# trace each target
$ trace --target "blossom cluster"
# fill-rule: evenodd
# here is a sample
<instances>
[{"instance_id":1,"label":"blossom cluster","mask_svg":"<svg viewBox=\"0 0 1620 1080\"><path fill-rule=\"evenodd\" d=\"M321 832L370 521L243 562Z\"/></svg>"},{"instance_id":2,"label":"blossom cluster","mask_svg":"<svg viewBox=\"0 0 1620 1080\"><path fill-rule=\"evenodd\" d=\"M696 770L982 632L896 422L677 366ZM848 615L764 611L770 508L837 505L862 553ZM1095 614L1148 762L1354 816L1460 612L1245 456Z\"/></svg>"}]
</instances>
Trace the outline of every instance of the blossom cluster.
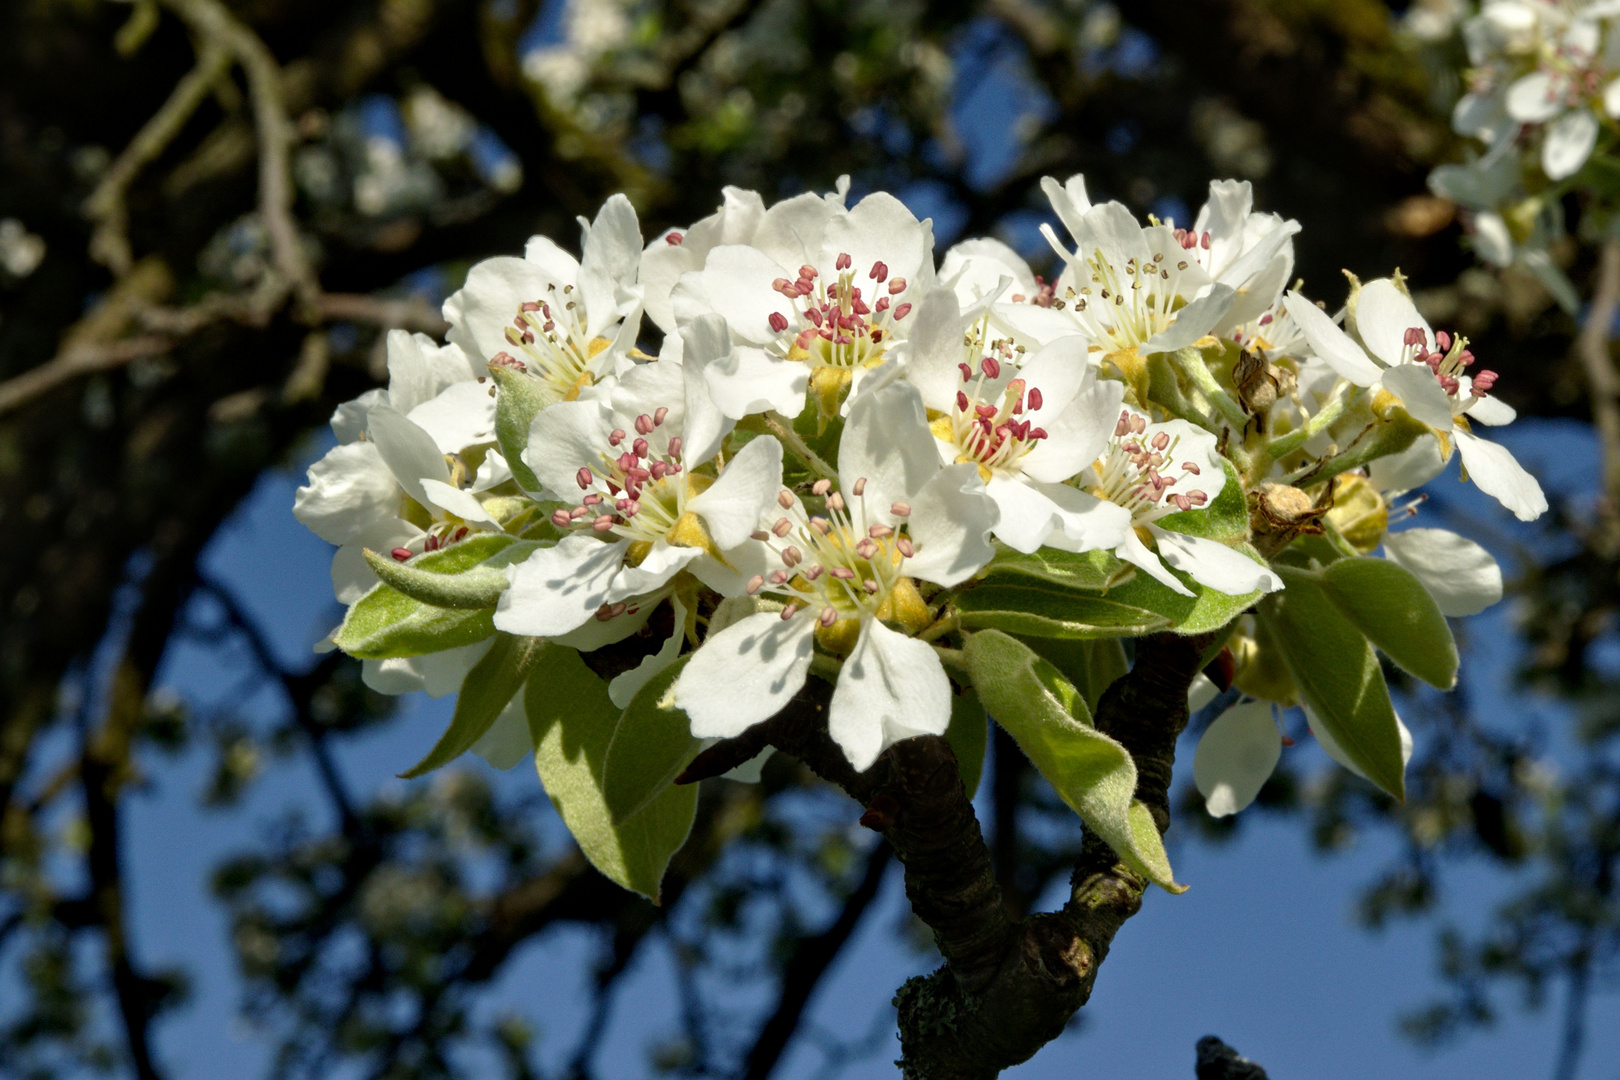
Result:
<instances>
[{"instance_id":1,"label":"blossom cluster","mask_svg":"<svg viewBox=\"0 0 1620 1080\"><path fill-rule=\"evenodd\" d=\"M989 704L997 672L974 667L974 637L1098 641L1160 629L1208 634L1232 656L1238 687L1252 698L1209 729L1195 771L1213 813L1231 813L1253 797L1283 743L1271 706L1306 703L1330 754L1364 772L1387 731L1325 699L1297 644L1265 630L1350 566L1378 563L1446 616L1475 612L1500 596L1500 571L1481 547L1440 528L1388 529L1412 516L1420 499L1398 502L1459 454L1468 479L1523 520L1547 508L1538 484L1503 447L1473 430L1514 418L1465 339L1428 326L1398 276L1357 285L1337 317L1290 286L1297 223L1254 210L1248 183L1217 181L1193 222L1140 221L1119 202L1092 202L1081 176L1042 184L1063 232L1042 228L1062 269L1048 282L1000 240L967 239L936 257L932 226L891 195L803 194L768 206L757 193L729 188L714 215L645 240L632 204L616 195L583 228L579 258L546 237L475 266L444 306L448 343L395 331L388 339L389 384L339 408L331 423L338 442L312 469L294 507L299 519L336 546L332 581L350 616L328 642L363 657L367 685L386 692L463 693L446 745L507 768L536 749L548 667L508 659L508 637L583 654L615 709L676 716L699 748L773 717L813 678L828 682L827 730L858 771L903 738L946 733L972 688ZM1366 636L1404 665L1408 639L1368 624ZM991 709L1016 734L1020 697ZM473 716L489 685L510 697ZM1089 730L1083 701L1064 722Z\"/></svg>"},{"instance_id":2,"label":"blossom cluster","mask_svg":"<svg viewBox=\"0 0 1620 1080\"><path fill-rule=\"evenodd\" d=\"M1612 144L1620 111L1620 4L1611 0L1488 0L1470 13L1457 3L1447 5L1444 18L1431 6L1415 8L1407 24L1425 39L1446 40L1458 27L1466 50L1465 90L1451 112L1455 132L1479 142L1481 150L1467 163L1441 166L1430 175L1431 189L1470 210L1473 248L1485 262L1504 267L1517 260L1537 274L1566 307L1574 307L1574 290L1547 256L1547 243L1563 233L1558 198L1573 186L1583 186L1580 174L1595 152L1601 155Z\"/></svg>"}]
</instances>

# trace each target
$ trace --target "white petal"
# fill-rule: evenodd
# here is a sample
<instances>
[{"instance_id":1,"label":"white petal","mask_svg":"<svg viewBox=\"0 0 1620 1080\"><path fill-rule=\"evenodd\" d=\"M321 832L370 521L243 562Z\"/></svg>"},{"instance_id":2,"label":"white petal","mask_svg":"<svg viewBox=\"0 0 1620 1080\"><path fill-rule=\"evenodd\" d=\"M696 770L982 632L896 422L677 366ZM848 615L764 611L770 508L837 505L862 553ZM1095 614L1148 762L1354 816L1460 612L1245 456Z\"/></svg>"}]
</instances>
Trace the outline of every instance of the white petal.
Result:
<instances>
[{"instance_id":1,"label":"white petal","mask_svg":"<svg viewBox=\"0 0 1620 1080\"><path fill-rule=\"evenodd\" d=\"M369 433L381 456L405 492L419 503L426 505L427 501L421 482L424 478L449 483L451 476L442 452L429 434L402 414L386 405L378 405L368 416Z\"/></svg>"},{"instance_id":2,"label":"white petal","mask_svg":"<svg viewBox=\"0 0 1620 1080\"><path fill-rule=\"evenodd\" d=\"M747 617L705 640L692 656L674 686L674 702L688 714L694 737L732 737L779 712L805 683L813 651L815 618L803 615L783 621L778 613L767 612Z\"/></svg>"},{"instance_id":3,"label":"white petal","mask_svg":"<svg viewBox=\"0 0 1620 1080\"><path fill-rule=\"evenodd\" d=\"M536 550L524 562L505 568L511 586L501 594L494 617L494 625L505 632L524 636L551 637L569 632L589 621L607 600L611 584L621 568L628 541L606 543L591 535L575 533L563 538L553 547Z\"/></svg>"},{"instance_id":4,"label":"white petal","mask_svg":"<svg viewBox=\"0 0 1620 1080\"><path fill-rule=\"evenodd\" d=\"M1602 97L1604 110L1612 118L1620 118L1620 78L1615 78L1605 86Z\"/></svg>"},{"instance_id":5,"label":"white petal","mask_svg":"<svg viewBox=\"0 0 1620 1080\"><path fill-rule=\"evenodd\" d=\"M329 420L329 424L338 442L344 444L358 441L365 432L366 418L371 408L378 404L386 403L389 399L386 391L380 388L372 388L354 399L339 404Z\"/></svg>"},{"instance_id":6,"label":"white petal","mask_svg":"<svg viewBox=\"0 0 1620 1080\"><path fill-rule=\"evenodd\" d=\"M718 247L710 252L703 269L697 276L713 310L725 318L733 334L749 343L761 345L774 340L776 336L768 324L771 313L787 314L791 305L787 299L772 288L772 282L780 278L795 279L796 272L785 269L768 256L751 246L729 245Z\"/></svg>"},{"instance_id":7,"label":"white petal","mask_svg":"<svg viewBox=\"0 0 1620 1080\"><path fill-rule=\"evenodd\" d=\"M401 508L401 488L372 441L341 444L335 447L309 468L308 484L297 489L293 511L297 520L330 543L345 544L383 523L397 518Z\"/></svg>"},{"instance_id":8,"label":"white petal","mask_svg":"<svg viewBox=\"0 0 1620 1080\"><path fill-rule=\"evenodd\" d=\"M469 446L494 440L495 404L490 385L468 381L455 384L411 410L406 416L428 433L442 453L458 453Z\"/></svg>"},{"instance_id":9,"label":"white petal","mask_svg":"<svg viewBox=\"0 0 1620 1080\"><path fill-rule=\"evenodd\" d=\"M422 530L398 518L390 519L362 533L352 541L344 544L333 557L331 575L336 600L345 605L352 604L378 583L378 578L365 558L365 550L387 553L398 547L407 547L425 535Z\"/></svg>"},{"instance_id":10,"label":"white petal","mask_svg":"<svg viewBox=\"0 0 1620 1080\"><path fill-rule=\"evenodd\" d=\"M1329 365L1335 372L1355 385L1365 387L1377 381L1380 369L1359 345L1354 342L1328 315L1296 290L1287 295L1285 306L1288 313L1305 337L1313 353Z\"/></svg>"},{"instance_id":11,"label":"white petal","mask_svg":"<svg viewBox=\"0 0 1620 1080\"><path fill-rule=\"evenodd\" d=\"M1070 311L1044 307L1031 303L1002 302L992 306L992 323L1020 340L1043 345L1078 332L1082 329Z\"/></svg>"},{"instance_id":12,"label":"white petal","mask_svg":"<svg viewBox=\"0 0 1620 1080\"><path fill-rule=\"evenodd\" d=\"M1075 476L1098 457L1106 447L1118 418L1125 386L1117 380L1096 380L1080 392L1065 410L1041 423L1048 435L1019 463L1024 472L1038 481L1058 483Z\"/></svg>"},{"instance_id":13,"label":"white petal","mask_svg":"<svg viewBox=\"0 0 1620 1080\"><path fill-rule=\"evenodd\" d=\"M722 415L733 420L773 410L790 418L798 416L805 404L810 368L804 362L776 359L758 348L740 345L704 370L705 382L711 398Z\"/></svg>"},{"instance_id":14,"label":"white petal","mask_svg":"<svg viewBox=\"0 0 1620 1080\"><path fill-rule=\"evenodd\" d=\"M1354 764L1333 737L1321 723L1309 706L1304 706L1303 709L1309 728L1322 748L1333 761L1365 780L1366 774ZM1397 715L1396 720L1401 746L1403 769L1410 760L1415 745L1410 731Z\"/></svg>"},{"instance_id":15,"label":"white petal","mask_svg":"<svg viewBox=\"0 0 1620 1080\"><path fill-rule=\"evenodd\" d=\"M945 254L939 274L940 280L951 287L960 301L970 303L985 297L999 297L1003 294L1017 293L1027 296L1033 295L1037 289L1033 274L1025 260L1004 242L991 238L974 238L957 243Z\"/></svg>"},{"instance_id":16,"label":"white petal","mask_svg":"<svg viewBox=\"0 0 1620 1080\"><path fill-rule=\"evenodd\" d=\"M702 517L717 546L723 550L741 545L759 525L760 519L782 488L783 451L780 443L772 436L759 436L750 441L728 462L718 479L708 488L687 504L688 509Z\"/></svg>"},{"instance_id":17,"label":"white petal","mask_svg":"<svg viewBox=\"0 0 1620 1080\"><path fill-rule=\"evenodd\" d=\"M706 375L708 369L731 354L732 344L725 320L714 313L700 316L681 328L681 333L667 333L661 349L659 364L680 363L686 416L682 431L686 461L705 462L714 457L724 438L734 429L734 422L723 415L713 397Z\"/></svg>"},{"instance_id":18,"label":"white petal","mask_svg":"<svg viewBox=\"0 0 1620 1080\"><path fill-rule=\"evenodd\" d=\"M1043 545L1053 530L1060 527L1062 516L1058 506L1034 487L1020 479L998 474L993 476L984 489L1000 512L994 531L997 538L1018 552L1032 553Z\"/></svg>"},{"instance_id":19,"label":"white petal","mask_svg":"<svg viewBox=\"0 0 1620 1080\"><path fill-rule=\"evenodd\" d=\"M1440 385L1434 371L1424 364L1406 363L1397 365L1385 371L1381 380L1383 387L1399 399L1406 411L1418 420L1443 432L1448 431L1452 426L1451 399Z\"/></svg>"},{"instance_id":20,"label":"white petal","mask_svg":"<svg viewBox=\"0 0 1620 1080\"><path fill-rule=\"evenodd\" d=\"M423 691L431 698L439 698L459 691L466 675L490 648L493 638L468 645L414 657L363 661L362 680L377 692L393 695Z\"/></svg>"},{"instance_id":21,"label":"white petal","mask_svg":"<svg viewBox=\"0 0 1620 1080\"><path fill-rule=\"evenodd\" d=\"M1071 404L1083 389L1095 384L1095 374L1089 363L1089 340L1076 333L1047 344L1026 360L1016 375L1025 381L1026 387L1040 390L1042 401L1040 409L1027 408L1023 416L1035 427L1046 428Z\"/></svg>"},{"instance_id":22,"label":"white petal","mask_svg":"<svg viewBox=\"0 0 1620 1080\"><path fill-rule=\"evenodd\" d=\"M1177 311L1175 319L1168 327L1152 337L1140 347L1144 353L1172 351L1189 346L1209 333L1233 305L1236 298L1235 290L1225 284L1217 284L1205 295L1196 299Z\"/></svg>"},{"instance_id":23,"label":"white petal","mask_svg":"<svg viewBox=\"0 0 1620 1080\"><path fill-rule=\"evenodd\" d=\"M624 566L608 590L606 602L610 604L657 592L678 573L693 561L702 557L703 553L699 548L673 545L660 541L655 542L637 566Z\"/></svg>"},{"instance_id":24,"label":"white petal","mask_svg":"<svg viewBox=\"0 0 1620 1080\"><path fill-rule=\"evenodd\" d=\"M885 748L904 739L923 734L943 735L949 723L951 707L951 685L932 646L887 628L874 618L862 619L860 638L842 669L829 707L828 732L857 771L867 770Z\"/></svg>"},{"instance_id":25,"label":"white petal","mask_svg":"<svg viewBox=\"0 0 1620 1080\"><path fill-rule=\"evenodd\" d=\"M469 523L485 525L498 530L501 524L489 513L472 493L442 482L433 480L423 480L422 484L427 501L424 505L430 505L448 512Z\"/></svg>"},{"instance_id":26,"label":"white petal","mask_svg":"<svg viewBox=\"0 0 1620 1080\"><path fill-rule=\"evenodd\" d=\"M642 250L639 224L634 208L623 194L615 194L604 203L583 239L579 283L588 321L587 339L599 336L625 312L626 287L634 284Z\"/></svg>"},{"instance_id":27,"label":"white petal","mask_svg":"<svg viewBox=\"0 0 1620 1080\"><path fill-rule=\"evenodd\" d=\"M1047 539L1048 546L1074 552L1117 548L1132 530L1131 513L1122 507L1066 485L1042 484L1038 488L1058 505L1062 513L1060 534L1055 533Z\"/></svg>"},{"instance_id":28,"label":"white petal","mask_svg":"<svg viewBox=\"0 0 1620 1080\"><path fill-rule=\"evenodd\" d=\"M1366 347L1388 367L1403 363L1405 333L1412 328L1421 328L1425 335L1424 346L1433 349L1436 342L1431 328L1407 295L1403 293L1388 279L1378 279L1366 284L1359 292L1355 309L1355 327Z\"/></svg>"},{"instance_id":29,"label":"white petal","mask_svg":"<svg viewBox=\"0 0 1620 1080\"><path fill-rule=\"evenodd\" d=\"M613 704L621 709L627 708L640 690L658 674L673 664L678 657L685 638L687 609L678 596L671 596L671 602L674 615L672 633L656 653L646 656L635 668L622 672L611 680L608 687L609 697Z\"/></svg>"},{"instance_id":30,"label":"white petal","mask_svg":"<svg viewBox=\"0 0 1620 1080\"><path fill-rule=\"evenodd\" d=\"M988 495L973 463L963 463L938 470L909 500L912 508L906 530L914 545L916 554L904 562L906 574L946 586L958 584L986 565L994 553L989 534L997 523L998 508Z\"/></svg>"},{"instance_id":31,"label":"white petal","mask_svg":"<svg viewBox=\"0 0 1620 1080\"><path fill-rule=\"evenodd\" d=\"M1136 566L1167 587L1184 596L1196 595L1168 570L1158 556L1142 542L1133 529L1127 529L1121 544L1113 551L1117 557Z\"/></svg>"},{"instance_id":32,"label":"white petal","mask_svg":"<svg viewBox=\"0 0 1620 1080\"><path fill-rule=\"evenodd\" d=\"M470 748L471 752L481 757L491 766L499 770L508 770L526 759L535 751L528 722L524 695L520 690L502 711L491 726Z\"/></svg>"},{"instance_id":33,"label":"white petal","mask_svg":"<svg viewBox=\"0 0 1620 1080\"><path fill-rule=\"evenodd\" d=\"M1150 530L1157 539L1159 556L1172 567L1190 575L1202 585L1233 596L1241 596L1255 591L1272 592L1283 589L1283 581L1269 568L1216 540L1191 536L1150 525Z\"/></svg>"},{"instance_id":34,"label":"white petal","mask_svg":"<svg viewBox=\"0 0 1620 1080\"><path fill-rule=\"evenodd\" d=\"M1281 736L1268 701L1252 701L1233 706L1214 721L1200 739L1194 759L1194 781L1200 793L1205 796L1207 813L1215 817L1229 816L1250 805L1274 770L1281 753Z\"/></svg>"},{"instance_id":35,"label":"white petal","mask_svg":"<svg viewBox=\"0 0 1620 1080\"><path fill-rule=\"evenodd\" d=\"M962 314L956 293L947 288L935 288L921 297L912 316L906 346L907 355L905 377L918 388L926 405L938 411L946 411L952 407L955 395L963 383L958 365L964 361Z\"/></svg>"},{"instance_id":36,"label":"white petal","mask_svg":"<svg viewBox=\"0 0 1620 1080\"><path fill-rule=\"evenodd\" d=\"M531 423L529 440L522 457L542 483L548 497L568 502L576 501L581 490L576 478L581 467L600 468L602 452L608 448L608 438L613 428L613 415L605 404L599 401L559 402L540 411Z\"/></svg>"},{"instance_id":37,"label":"white petal","mask_svg":"<svg viewBox=\"0 0 1620 1080\"><path fill-rule=\"evenodd\" d=\"M1564 109L1563 94L1568 82L1562 78L1556 79L1547 71L1537 70L1518 78L1508 87L1504 100L1507 113L1515 120L1526 123L1546 122Z\"/></svg>"},{"instance_id":38,"label":"white petal","mask_svg":"<svg viewBox=\"0 0 1620 1080\"><path fill-rule=\"evenodd\" d=\"M1544 493L1535 478L1521 466L1506 448L1458 429L1453 433L1468 476L1481 490L1495 498L1522 521L1534 520L1547 510L1548 506Z\"/></svg>"},{"instance_id":39,"label":"white petal","mask_svg":"<svg viewBox=\"0 0 1620 1080\"><path fill-rule=\"evenodd\" d=\"M1502 426L1513 422L1516 418L1516 410L1498 397L1486 396L1477 399L1466 411L1469 418L1491 426Z\"/></svg>"},{"instance_id":40,"label":"white petal","mask_svg":"<svg viewBox=\"0 0 1620 1080\"><path fill-rule=\"evenodd\" d=\"M1221 692L1218 686L1203 672L1199 672L1193 679L1188 689L1188 706L1189 714L1197 713L1215 699Z\"/></svg>"},{"instance_id":41,"label":"white petal","mask_svg":"<svg viewBox=\"0 0 1620 1080\"><path fill-rule=\"evenodd\" d=\"M1369 465L1369 477L1375 488L1391 497L1419 487L1440 474L1445 466L1437 439L1426 435L1416 440L1408 449L1397 454L1376 459Z\"/></svg>"},{"instance_id":42,"label":"white petal","mask_svg":"<svg viewBox=\"0 0 1620 1080\"><path fill-rule=\"evenodd\" d=\"M444 316L458 332L451 335L481 359L487 360L511 348L504 334L524 302L536 301L545 296L548 284L573 284L572 274L559 282L533 261L512 257L496 257L476 264L469 272L464 286L445 301Z\"/></svg>"},{"instance_id":43,"label":"white petal","mask_svg":"<svg viewBox=\"0 0 1620 1080\"><path fill-rule=\"evenodd\" d=\"M1584 165L1592 153L1599 131L1599 122L1592 112L1584 108L1568 111L1545 128L1542 150L1542 167L1548 178L1557 181L1573 175Z\"/></svg>"},{"instance_id":44,"label":"white petal","mask_svg":"<svg viewBox=\"0 0 1620 1080\"><path fill-rule=\"evenodd\" d=\"M864 198L845 214L835 214L828 222L822 245L823 270L831 269L840 254L850 254L856 284L868 293L874 287L868 275L874 263L880 260L887 266L890 277L901 277L910 282L916 280L925 260L932 271L930 235L915 216L900 200L885 192L876 192Z\"/></svg>"},{"instance_id":45,"label":"white petal","mask_svg":"<svg viewBox=\"0 0 1620 1080\"><path fill-rule=\"evenodd\" d=\"M824 234L832 217L841 212L842 207L809 191L772 205L764 214L756 231L748 243L780 266L796 268L819 258ZM793 278L795 274L784 275Z\"/></svg>"},{"instance_id":46,"label":"white petal","mask_svg":"<svg viewBox=\"0 0 1620 1080\"><path fill-rule=\"evenodd\" d=\"M574 630L552 638L553 643L585 652L589 652L618 642L642 631L663 596L642 597L626 610L605 620L593 617Z\"/></svg>"},{"instance_id":47,"label":"white petal","mask_svg":"<svg viewBox=\"0 0 1620 1080\"><path fill-rule=\"evenodd\" d=\"M927 424L925 408L918 389L908 383L899 381L866 390L854 398L840 443L837 465L840 485L846 500L852 499L853 489L860 479L866 479L866 503L880 521L893 524L888 510L893 502L910 500L941 468L935 438Z\"/></svg>"},{"instance_id":48,"label":"white petal","mask_svg":"<svg viewBox=\"0 0 1620 1080\"><path fill-rule=\"evenodd\" d=\"M1061 187L1053 177L1042 177L1041 188L1047 196L1054 211L1072 236L1078 237L1083 229L1084 214L1092 208L1085 187L1083 175L1077 174Z\"/></svg>"},{"instance_id":49,"label":"white petal","mask_svg":"<svg viewBox=\"0 0 1620 1080\"><path fill-rule=\"evenodd\" d=\"M679 333L670 294L683 274L700 270L708 249L700 249L689 243L669 244L663 237L655 238L643 251L637 280L643 289L643 300L646 315L666 336Z\"/></svg>"},{"instance_id":50,"label":"white petal","mask_svg":"<svg viewBox=\"0 0 1620 1080\"><path fill-rule=\"evenodd\" d=\"M1385 535L1383 544L1386 557L1415 575L1433 597L1444 614L1453 618L1474 614L1500 601L1503 593L1503 579L1498 563L1483 547L1449 530L1429 528L1414 528Z\"/></svg>"},{"instance_id":51,"label":"white petal","mask_svg":"<svg viewBox=\"0 0 1620 1080\"><path fill-rule=\"evenodd\" d=\"M1087 260L1100 251L1108 262L1120 268L1129 260L1134 258L1140 263L1150 260L1152 253L1145 237L1143 227L1123 204L1112 201L1104 204L1095 205L1081 215L1080 227L1073 232L1080 257Z\"/></svg>"},{"instance_id":52,"label":"white petal","mask_svg":"<svg viewBox=\"0 0 1620 1080\"><path fill-rule=\"evenodd\" d=\"M498 450L491 448L486 451L483 461L479 466L470 490L475 493L481 493L499 486L512 478L512 474L509 463Z\"/></svg>"}]
</instances>

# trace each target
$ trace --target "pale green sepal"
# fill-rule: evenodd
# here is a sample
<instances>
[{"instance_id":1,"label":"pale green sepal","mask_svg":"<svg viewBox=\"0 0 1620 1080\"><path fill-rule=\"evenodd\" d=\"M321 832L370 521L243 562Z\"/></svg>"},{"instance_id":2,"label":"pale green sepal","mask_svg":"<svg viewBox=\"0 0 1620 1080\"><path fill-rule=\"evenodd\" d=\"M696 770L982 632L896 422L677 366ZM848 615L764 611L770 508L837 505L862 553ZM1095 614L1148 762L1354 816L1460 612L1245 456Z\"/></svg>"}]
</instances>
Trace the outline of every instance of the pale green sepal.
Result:
<instances>
[{"instance_id":1,"label":"pale green sepal","mask_svg":"<svg viewBox=\"0 0 1620 1080\"><path fill-rule=\"evenodd\" d=\"M1372 782L1397 799L1404 799L1404 766L1399 728L1382 671L1370 642L1329 597L1317 573L1280 565L1275 567L1287 587L1267 597L1258 607L1258 615L1301 695L1338 744Z\"/></svg>"},{"instance_id":2,"label":"pale green sepal","mask_svg":"<svg viewBox=\"0 0 1620 1080\"><path fill-rule=\"evenodd\" d=\"M384 583L374 587L351 606L333 640L344 652L362 659L381 659L418 656L478 642L494 633L493 608L467 609L443 608L425 604ZM412 560L412 568L444 575L459 574L479 566L495 569L520 561L540 545L501 534L485 534L468 538L440 551L420 555Z\"/></svg>"},{"instance_id":3,"label":"pale green sepal","mask_svg":"<svg viewBox=\"0 0 1620 1080\"><path fill-rule=\"evenodd\" d=\"M495 607L501 594L510 584L504 573L483 567L475 567L457 574L437 573L419 569L368 549L364 553L366 560L381 581L412 599L438 607L471 610Z\"/></svg>"},{"instance_id":4,"label":"pale green sepal","mask_svg":"<svg viewBox=\"0 0 1620 1080\"><path fill-rule=\"evenodd\" d=\"M529 679L525 700L539 777L558 812L592 865L613 881L658 903L661 881L670 860L685 842L696 815L698 785L669 786L638 813L615 825L602 790L602 770L619 710L612 705L605 682L587 667L574 649L549 645Z\"/></svg>"},{"instance_id":5,"label":"pale green sepal","mask_svg":"<svg viewBox=\"0 0 1620 1080\"><path fill-rule=\"evenodd\" d=\"M642 810L672 782L697 754L703 743L690 734L690 723L684 711L674 705L671 689L690 657L688 653L652 677L634 696L617 721L606 754L603 772L603 793L614 822L623 822Z\"/></svg>"},{"instance_id":6,"label":"pale green sepal","mask_svg":"<svg viewBox=\"0 0 1620 1080\"><path fill-rule=\"evenodd\" d=\"M429 753L416 765L399 776L404 779L413 779L447 764L469 749L484 735L522 687L546 645L541 639L520 637L498 632L488 652L469 670L462 683L451 722Z\"/></svg>"},{"instance_id":7,"label":"pale green sepal","mask_svg":"<svg viewBox=\"0 0 1620 1080\"><path fill-rule=\"evenodd\" d=\"M969 689L953 695L951 717L945 736L957 760L959 774L965 792L970 800L975 796L981 779L988 739L988 724L984 708L974 691Z\"/></svg>"},{"instance_id":8,"label":"pale green sepal","mask_svg":"<svg viewBox=\"0 0 1620 1080\"><path fill-rule=\"evenodd\" d=\"M524 491L539 492L543 486L521 456L528 445L531 422L547 402L540 380L497 364L492 364L488 370L498 389L496 400L496 439L516 481Z\"/></svg>"},{"instance_id":9,"label":"pale green sepal","mask_svg":"<svg viewBox=\"0 0 1620 1080\"><path fill-rule=\"evenodd\" d=\"M1320 571L1320 583L1344 615L1402 670L1444 691L1456 685L1459 662L1458 652L1446 618L1418 579L1404 568L1386 559L1365 556L1341 559Z\"/></svg>"},{"instance_id":10,"label":"pale green sepal","mask_svg":"<svg viewBox=\"0 0 1620 1080\"><path fill-rule=\"evenodd\" d=\"M995 629L971 635L963 648L976 691L988 714L1010 733L1029 759L1091 831L1107 842L1126 865L1172 893L1185 891L1174 879L1160 836L1147 815L1145 830L1140 819L1148 810L1133 811L1137 772L1131 756L1119 742L1095 729L1083 697L1059 672L1024 644Z\"/></svg>"}]
</instances>

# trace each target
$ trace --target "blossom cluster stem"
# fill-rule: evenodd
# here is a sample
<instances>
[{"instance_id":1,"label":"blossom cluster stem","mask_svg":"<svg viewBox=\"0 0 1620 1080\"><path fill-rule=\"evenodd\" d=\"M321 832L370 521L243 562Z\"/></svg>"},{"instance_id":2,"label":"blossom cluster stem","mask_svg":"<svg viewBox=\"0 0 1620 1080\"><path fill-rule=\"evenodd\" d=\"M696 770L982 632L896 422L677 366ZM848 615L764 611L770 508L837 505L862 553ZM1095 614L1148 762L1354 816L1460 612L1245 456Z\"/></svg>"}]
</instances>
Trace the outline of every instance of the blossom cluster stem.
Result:
<instances>
[{"instance_id":1,"label":"blossom cluster stem","mask_svg":"<svg viewBox=\"0 0 1620 1080\"><path fill-rule=\"evenodd\" d=\"M1326 429L1340 418L1354 399L1355 389L1346 383L1345 388L1326 403L1302 426L1270 441L1264 448L1265 457L1271 461L1279 460L1294 452Z\"/></svg>"},{"instance_id":2,"label":"blossom cluster stem","mask_svg":"<svg viewBox=\"0 0 1620 1080\"><path fill-rule=\"evenodd\" d=\"M797 456L819 477L836 481L838 477L837 471L809 447L793 428L792 423L775 411L764 413L762 418L767 429L780 440L787 450Z\"/></svg>"},{"instance_id":3,"label":"blossom cluster stem","mask_svg":"<svg viewBox=\"0 0 1620 1080\"><path fill-rule=\"evenodd\" d=\"M1248 416L1239 402L1220 385L1204 358L1201 350L1195 346L1175 351L1173 355L1174 363L1219 413L1223 419L1237 431L1242 431L1249 421Z\"/></svg>"}]
</instances>

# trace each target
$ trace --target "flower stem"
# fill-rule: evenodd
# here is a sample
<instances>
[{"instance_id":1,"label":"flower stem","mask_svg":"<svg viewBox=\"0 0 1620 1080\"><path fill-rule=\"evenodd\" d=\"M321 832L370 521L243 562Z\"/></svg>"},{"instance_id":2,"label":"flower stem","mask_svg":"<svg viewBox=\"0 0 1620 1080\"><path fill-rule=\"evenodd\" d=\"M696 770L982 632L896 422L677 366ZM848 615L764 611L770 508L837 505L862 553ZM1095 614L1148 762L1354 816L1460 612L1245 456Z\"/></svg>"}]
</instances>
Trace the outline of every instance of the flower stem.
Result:
<instances>
[{"instance_id":1,"label":"flower stem","mask_svg":"<svg viewBox=\"0 0 1620 1080\"><path fill-rule=\"evenodd\" d=\"M836 481L838 477L837 471L812 450L793 429L791 423L774 410L764 414L761 418L769 431L778 438L787 449L799 457L812 471L825 478Z\"/></svg>"},{"instance_id":2,"label":"flower stem","mask_svg":"<svg viewBox=\"0 0 1620 1080\"><path fill-rule=\"evenodd\" d=\"M1243 408L1219 383L1205 361L1202 351L1194 346L1175 351L1173 358L1176 365L1220 413L1225 420L1239 432L1243 431L1250 419Z\"/></svg>"},{"instance_id":3,"label":"flower stem","mask_svg":"<svg viewBox=\"0 0 1620 1080\"><path fill-rule=\"evenodd\" d=\"M1264 448L1264 453L1268 460L1278 460L1295 451L1339 419L1345 412L1359 390L1353 391L1346 389L1335 395L1301 427L1270 441Z\"/></svg>"}]
</instances>

